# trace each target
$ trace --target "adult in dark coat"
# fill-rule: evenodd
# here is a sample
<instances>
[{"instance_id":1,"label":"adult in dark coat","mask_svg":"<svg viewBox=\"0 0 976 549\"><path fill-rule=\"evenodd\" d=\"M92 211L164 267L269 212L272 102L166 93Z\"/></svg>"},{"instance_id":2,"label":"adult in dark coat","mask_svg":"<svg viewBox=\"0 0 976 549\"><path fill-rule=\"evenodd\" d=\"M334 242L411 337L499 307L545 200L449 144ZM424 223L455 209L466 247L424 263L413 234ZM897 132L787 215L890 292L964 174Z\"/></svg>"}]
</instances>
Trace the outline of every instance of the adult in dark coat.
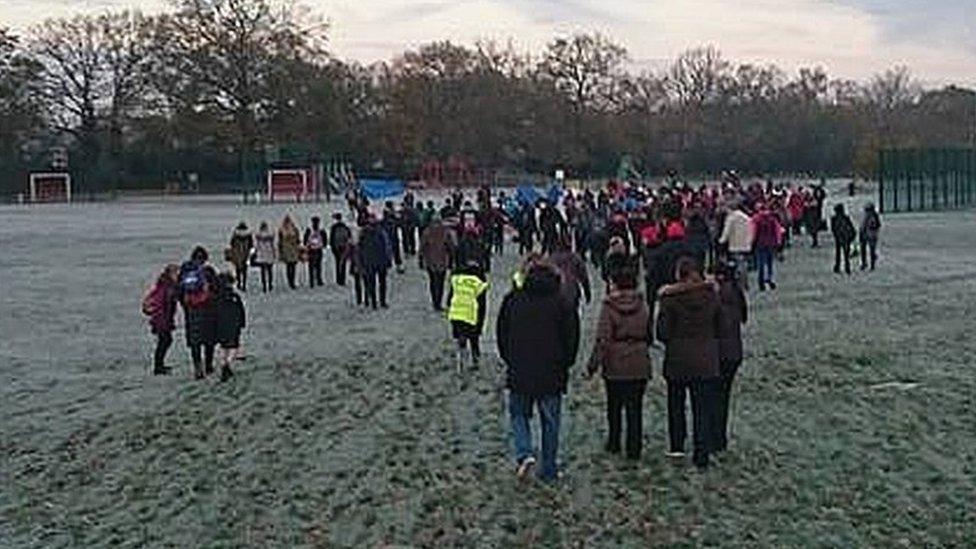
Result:
<instances>
[{"instance_id":1,"label":"adult in dark coat","mask_svg":"<svg viewBox=\"0 0 976 549\"><path fill-rule=\"evenodd\" d=\"M403 264L400 234L400 217L396 211L393 202L387 202L380 225L386 234L392 260L396 266L397 272L402 274L403 270Z\"/></svg>"},{"instance_id":2,"label":"adult in dark coat","mask_svg":"<svg viewBox=\"0 0 976 549\"><path fill-rule=\"evenodd\" d=\"M864 214L859 231L861 252L861 271L868 269L868 256L870 256L870 270L875 270L878 257L877 253L877 249L881 227L881 218L873 204L869 203L865 206Z\"/></svg>"},{"instance_id":3,"label":"adult in dark coat","mask_svg":"<svg viewBox=\"0 0 976 549\"><path fill-rule=\"evenodd\" d=\"M555 251L563 234L565 234L567 229L567 224L562 214L553 206L542 200L540 207L539 227L542 234L542 253L547 254Z\"/></svg>"},{"instance_id":4,"label":"adult in dark coat","mask_svg":"<svg viewBox=\"0 0 976 549\"><path fill-rule=\"evenodd\" d=\"M349 249L353 242L353 236L352 231L348 225L343 221L341 212L333 215L334 221L330 229L328 240L331 251L335 260L335 277L337 285L341 286L345 286L349 265Z\"/></svg>"},{"instance_id":5,"label":"adult in dark coat","mask_svg":"<svg viewBox=\"0 0 976 549\"><path fill-rule=\"evenodd\" d=\"M851 253L851 246L856 236L856 231L852 220L846 213L843 204L837 204L834 209L834 215L831 219L830 224L835 243L835 255L834 272L839 274L841 271L841 259L843 259L846 274L851 275L850 259Z\"/></svg>"},{"instance_id":6,"label":"adult in dark coat","mask_svg":"<svg viewBox=\"0 0 976 549\"><path fill-rule=\"evenodd\" d=\"M235 268L237 288L242 291L247 291L247 276L251 251L254 246L254 238L246 223L241 221L235 229L230 240L229 256L228 259Z\"/></svg>"},{"instance_id":7,"label":"adult in dark coat","mask_svg":"<svg viewBox=\"0 0 976 549\"><path fill-rule=\"evenodd\" d=\"M714 284L703 281L700 266L691 256L681 257L677 264L678 282L662 288L656 331L657 339L665 344L664 375L668 390L668 403L670 454L675 457L683 456L686 434L685 407L686 397L690 392L694 429L694 464L701 468L707 467L709 450L712 443L713 401L714 384L719 375L718 331L721 313L721 308Z\"/></svg>"},{"instance_id":8,"label":"adult in dark coat","mask_svg":"<svg viewBox=\"0 0 976 549\"><path fill-rule=\"evenodd\" d=\"M365 290L366 304L376 310L378 305L383 308L388 308L387 297L387 288L388 272L392 265L393 253L388 233L375 219L371 219L361 231L359 242L360 265L363 272ZM377 285L380 293L377 296Z\"/></svg>"},{"instance_id":9,"label":"adult in dark coat","mask_svg":"<svg viewBox=\"0 0 976 549\"><path fill-rule=\"evenodd\" d=\"M717 384L712 449L716 451L724 451L727 446L727 437L728 414L732 387L735 377L743 359L743 348L741 328L748 320L748 304L741 286L735 279L735 265L719 264L716 270L719 298L722 312L718 329L720 370Z\"/></svg>"},{"instance_id":10,"label":"adult in dark coat","mask_svg":"<svg viewBox=\"0 0 976 549\"><path fill-rule=\"evenodd\" d=\"M562 396L566 390L569 372L576 359L579 343L579 318L577 312L566 304L559 294L560 276L552 266L538 263L530 269L520 290L514 290L506 296L501 306L496 327L499 354L507 367L507 378L510 391L509 410L515 444L515 453L518 477L525 476L535 463L530 424L533 408L538 407L542 426L542 465L539 476L542 480L551 482L557 479L556 458L558 447Z\"/></svg>"}]
</instances>

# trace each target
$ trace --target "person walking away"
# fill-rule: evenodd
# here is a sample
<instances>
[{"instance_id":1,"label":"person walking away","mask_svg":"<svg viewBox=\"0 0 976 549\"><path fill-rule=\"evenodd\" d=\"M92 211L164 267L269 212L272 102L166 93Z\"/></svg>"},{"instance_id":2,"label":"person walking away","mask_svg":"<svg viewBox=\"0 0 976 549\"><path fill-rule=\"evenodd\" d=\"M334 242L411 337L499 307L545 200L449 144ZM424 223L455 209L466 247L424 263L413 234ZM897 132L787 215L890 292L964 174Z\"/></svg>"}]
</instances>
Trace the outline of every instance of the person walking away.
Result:
<instances>
[{"instance_id":1,"label":"person walking away","mask_svg":"<svg viewBox=\"0 0 976 549\"><path fill-rule=\"evenodd\" d=\"M736 272L736 278L742 286L744 290L748 290L747 272L748 262L748 256L751 252L754 239L752 222L750 218L744 211L741 203L737 203L732 210L727 213L719 243L728 247L729 258L735 266Z\"/></svg>"},{"instance_id":2,"label":"person walking away","mask_svg":"<svg viewBox=\"0 0 976 549\"><path fill-rule=\"evenodd\" d=\"M642 258L644 269L645 297L648 309L653 317L659 289L666 283L662 274L662 265L664 261L662 249L664 230L660 222L652 218L650 223L641 230ZM655 344L652 339L651 346Z\"/></svg>"},{"instance_id":3,"label":"person walking away","mask_svg":"<svg viewBox=\"0 0 976 549\"><path fill-rule=\"evenodd\" d=\"M403 265L403 257L401 248L400 229L400 218L396 211L392 201L387 201L385 207L380 225L386 234L388 243L393 261L396 267L396 271L401 274L404 272Z\"/></svg>"},{"instance_id":4,"label":"person walking away","mask_svg":"<svg viewBox=\"0 0 976 549\"><path fill-rule=\"evenodd\" d=\"M540 201L540 214L539 223L542 234L542 253L545 255L555 251L561 236L566 230L566 222L561 213L555 207L550 205L546 200Z\"/></svg>"},{"instance_id":5,"label":"person walking away","mask_svg":"<svg viewBox=\"0 0 976 549\"><path fill-rule=\"evenodd\" d=\"M735 279L737 273L733 265L719 264L716 270L716 279L718 286L718 293L722 312L718 329L719 347L719 378L717 382L713 437L713 451L725 451L728 443L728 421L731 392L735 377L743 359L743 346L741 329L748 319L748 306L745 294L741 286Z\"/></svg>"},{"instance_id":6,"label":"person walking away","mask_svg":"<svg viewBox=\"0 0 976 549\"><path fill-rule=\"evenodd\" d=\"M476 262L469 262L461 267L451 278L448 317L452 327L452 333L458 347L457 356L458 373L463 371L467 350L470 345L472 367L477 368L481 357L480 340L484 325L487 307L487 292L489 284L481 265Z\"/></svg>"},{"instance_id":7,"label":"person walking away","mask_svg":"<svg viewBox=\"0 0 976 549\"><path fill-rule=\"evenodd\" d=\"M259 230L255 237L254 244L255 253L254 258L255 265L260 269L260 275L263 293L267 293L273 291L273 266L276 260L275 239L275 234L271 231L267 222L262 222L259 227Z\"/></svg>"},{"instance_id":8,"label":"person walking away","mask_svg":"<svg viewBox=\"0 0 976 549\"><path fill-rule=\"evenodd\" d=\"M537 461L533 447L530 422L535 407L539 410L542 434L540 480L553 483L557 478L557 464L562 396L566 390L569 370L576 361L579 343L579 318L576 311L567 306L559 294L560 277L553 267L538 263L528 271L521 290L512 290L503 300L496 325L496 336L499 354L507 369L507 383L509 390L509 412L515 448L516 473L519 478L526 477Z\"/></svg>"},{"instance_id":9,"label":"person walking away","mask_svg":"<svg viewBox=\"0 0 976 549\"><path fill-rule=\"evenodd\" d=\"M156 336L157 341L154 353L154 360L153 375L168 375L172 369L165 367L165 358L173 342L173 332L176 328L174 319L177 306L180 269L179 265L171 264L166 266L153 285L145 295L142 302L142 311L149 319L151 333Z\"/></svg>"},{"instance_id":10,"label":"person walking away","mask_svg":"<svg viewBox=\"0 0 976 549\"><path fill-rule=\"evenodd\" d=\"M303 243L307 251L309 282L311 288L320 287L324 285L322 271L324 250L328 242L328 237L326 231L321 228L321 219L316 216L311 218L311 227L306 230L303 240Z\"/></svg>"},{"instance_id":11,"label":"person walking away","mask_svg":"<svg viewBox=\"0 0 976 549\"><path fill-rule=\"evenodd\" d=\"M840 274L841 270L841 259L843 258L845 271L847 275L851 274L850 260L851 252L851 246L856 236L854 225L852 221L845 211L843 204L836 204L834 210L834 215L831 219L830 225L832 234L835 242L835 254L834 273Z\"/></svg>"},{"instance_id":12,"label":"person walking away","mask_svg":"<svg viewBox=\"0 0 976 549\"><path fill-rule=\"evenodd\" d=\"M247 280L248 264L250 257L251 251L254 246L254 239L246 223L241 221L235 229L230 240L230 246L228 258L234 268L237 282L237 288L241 291L247 291Z\"/></svg>"},{"instance_id":13,"label":"person walking away","mask_svg":"<svg viewBox=\"0 0 976 549\"><path fill-rule=\"evenodd\" d=\"M365 273L362 264L361 248L359 242L363 228L359 228L359 235L353 232L353 236L347 248L347 260L349 264L350 275L353 279L355 302L357 306L369 306L365 296Z\"/></svg>"},{"instance_id":14,"label":"person walking away","mask_svg":"<svg viewBox=\"0 0 976 549\"><path fill-rule=\"evenodd\" d=\"M345 287L349 263L349 247L352 240L352 231L343 221L341 213L337 213L333 215L333 223L330 228L328 240L329 244L335 263L335 280L337 285L341 287Z\"/></svg>"},{"instance_id":15,"label":"person walking away","mask_svg":"<svg viewBox=\"0 0 976 549\"><path fill-rule=\"evenodd\" d=\"M534 252L535 236L538 231L537 225L535 208L531 204L527 204L522 207L518 226L519 254L523 255Z\"/></svg>"},{"instance_id":16,"label":"person walking away","mask_svg":"<svg viewBox=\"0 0 976 549\"><path fill-rule=\"evenodd\" d=\"M561 237L556 250L549 258L550 263L559 271L561 278L560 293L568 306L578 311L582 297L588 305L592 299L591 287L587 268L583 259L571 249L571 235L566 234Z\"/></svg>"},{"instance_id":17,"label":"person walking away","mask_svg":"<svg viewBox=\"0 0 976 549\"><path fill-rule=\"evenodd\" d=\"M823 219L821 215L821 210L818 206L817 199L813 193L807 192L804 196L804 217L808 232L812 240L812 247L815 248L819 246L819 233L822 229Z\"/></svg>"},{"instance_id":18,"label":"person walking away","mask_svg":"<svg viewBox=\"0 0 976 549\"><path fill-rule=\"evenodd\" d=\"M442 311L446 274L451 265L454 249L451 231L444 224L436 212L421 236L419 260L421 270L426 270L429 281L429 292L432 306L434 311Z\"/></svg>"},{"instance_id":19,"label":"person walking away","mask_svg":"<svg viewBox=\"0 0 976 549\"><path fill-rule=\"evenodd\" d=\"M700 468L708 467L710 447L712 443L713 393L714 382L719 375L718 331L721 309L718 296L713 285L704 281L699 266L693 258L685 256L678 260L676 270L678 281L661 289L660 309L656 327L656 338L665 344L664 376L667 384L670 457L683 457L686 434L685 401L690 393L694 429L693 440L693 463Z\"/></svg>"},{"instance_id":20,"label":"person walking away","mask_svg":"<svg viewBox=\"0 0 976 549\"><path fill-rule=\"evenodd\" d=\"M359 245L360 263L363 270L365 295L367 304L375 311L378 305L384 309L388 308L387 297L387 288L388 274L393 262L393 253L387 229L380 224L376 219L371 218L361 232Z\"/></svg>"},{"instance_id":21,"label":"person walking away","mask_svg":"<svg viewBox=\"0 0 976 549\"><path fill-rule=\"evenodd\" d=\"M610 239L609 247L601 270L601 276L606 286L609 287L610 281L615 275L616 271L620 270L626 263L629 259L628 249L625 240L621 237L615 236Z\"/></svg>"},{"instance_id":22,"label":"person walking away","mask_svg":"<svg viewBox=\"0 0 976 549\"><path fill-rule=\"evenodd\" d=\"M473 262L478 263L481 269L487 274L491 269L490 250L481 235L477 226L472 227L463 227L459 228L460 236L455 251L454 256L455 266L459 268L468 263Z\"/></svg>"},{"instance_id":23,"label":"person walking away","mask_svg":"<svg viewBox=\"0 0 976 549\"><path fill-rule=\"evenodd\" d=\"M231 365L237 358L240 347L241 332L246 326L246 315L244 305L240 295L235 292L233 275L223 272L218 279L218 287L215 298L216 320L216 341L219 345L221 350L221 363L220 382L227 382L233 375Z\"/></svg>"},{"instance_id":24,"label":"person walking away","mask_svg":"<svg viewBox=\"0 0 976 549\"><path fill-rule=\"evenodd\" d=\"M286 267L286 277L289 288L293 290L297 289L296 282L296 275L297 265L301 256L301 246L299 230L290 216L286 216L283 221L278 234L279 257Z\"/></svg>"},{"instance_id":25,"label":"person walking away","mask_svg":"<svg viewBox=\"0 0 976 549\"><path fill-rule=\"evenodd\" d=\"M650 311L643 296L637 291L638 277L638 265L632 260L623 268L618 270L611 282L611 288L603 303L598 322L596 342L587 370L589 376L601 371L605 385L607 405L608 438L605 449L614 455L621 451L621 412L625 410L627 424L626 445L626 458L637 461L641 456L643 436L642 422L643 410L642 403L647 384L652 375L649 347L652 341L652 327Z\"/></svg>"},{"instance_id":26,"label":"person walking away","mask_svg":"<svg viewBox=\"0 0 976 549\"><path fill-rule=\"evenodd\" d=\"M195 379L200 380L213 373L213 365L216 340L216 313L214 303L214 295L218 284L216 271L208 265L209 255L205 249L199 246L193 250L190 260L180 266L179 287L179 300L184 310L186 341L192 357Z\"/></svg>"},{"instance_id":27,"label":"person walking away","mask_svg":"<svg viewBox=\"0 0 976 549\"><path fill-rule=\"evenodd\" d=\"M880 216L871 202L865 206L864 213L859 233L860 237L861 267L862 271L868 269L868 254L870 254L870 271L875 270L878 257L877 250L881 225L881 221Z\"/></svg>"},{"instance_id":28,"label":"person walking away","mask_svg":"<svg viewBox=\"0 0 976 549\"><path fill-rule=\"evenodd\" d=\"M780 224L776 215L764 203L759 206L759 212L754 216L755 232L755 244L758 267L758 282L760 291L764 291L768 288L773 290L777 288L774 278L774 265L775 255L782 237L783 228Z\"/></svg>"},{"instance_id":29,"label":"person walking away","mask_svg":"<svg viewBox=\"0 0 976 549\"><path fill-rule=\"evenodd\" d=\"M420 222L420 215L410 201L404 200L401 211L400 218L400 227L402 235L404 254L411 257L417 255L417 233Z\"/></svg>"}]
</instances>

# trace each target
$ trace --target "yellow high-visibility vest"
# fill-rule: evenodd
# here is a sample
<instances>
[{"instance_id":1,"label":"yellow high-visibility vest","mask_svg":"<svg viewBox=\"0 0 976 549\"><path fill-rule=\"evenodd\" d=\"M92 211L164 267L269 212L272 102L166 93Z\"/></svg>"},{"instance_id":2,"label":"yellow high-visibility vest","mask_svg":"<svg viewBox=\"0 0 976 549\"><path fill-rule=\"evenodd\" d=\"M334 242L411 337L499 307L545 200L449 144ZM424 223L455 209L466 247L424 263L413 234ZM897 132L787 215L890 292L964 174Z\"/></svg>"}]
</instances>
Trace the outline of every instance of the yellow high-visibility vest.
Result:
<instances>
[{"instance_id":1,"label":"yellow high-visibility vest","mask_svg":"<svg viewBox=\"0 0 976 549\"><path fill-rule=\"evenodd\" d=\"M476 276L470 275L453 275L451 279L452 296L448 314L448 320L464 322L471 325L477 325L478 313L478 298L489 288L489 283L482 280Z\"/></svg>"}]
</instances>

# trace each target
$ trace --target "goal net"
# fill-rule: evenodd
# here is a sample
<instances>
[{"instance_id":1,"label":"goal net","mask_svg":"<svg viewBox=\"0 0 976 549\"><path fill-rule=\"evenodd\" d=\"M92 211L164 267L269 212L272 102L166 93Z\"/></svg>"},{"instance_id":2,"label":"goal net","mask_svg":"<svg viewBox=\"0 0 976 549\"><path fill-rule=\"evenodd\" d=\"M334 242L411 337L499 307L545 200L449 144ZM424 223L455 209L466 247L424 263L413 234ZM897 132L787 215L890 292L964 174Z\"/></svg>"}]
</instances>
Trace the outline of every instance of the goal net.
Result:
<instances>
[{"instance_id":1,"label":"goal net","mask_svg":"<svg viewBox=\"0 0 976 549\"><path fill-rule=\"evenodd\" d=\"M290 198L300 202L315 195L315 178L311 169L274 169L267 172L267 192L269 200L286 199Z\"/></svg>"},{"instance_id":2,"label":"goal net","mask_svg":"<svg viewBox=\"0 0 976 549\"><path fill-rule=\"evenodd\" d=\"M71 202L71 178L69 174L65 173L34 173L29 175L30 197L31 202L36 203L46 203Z\"/></svg>"}]
</instances>

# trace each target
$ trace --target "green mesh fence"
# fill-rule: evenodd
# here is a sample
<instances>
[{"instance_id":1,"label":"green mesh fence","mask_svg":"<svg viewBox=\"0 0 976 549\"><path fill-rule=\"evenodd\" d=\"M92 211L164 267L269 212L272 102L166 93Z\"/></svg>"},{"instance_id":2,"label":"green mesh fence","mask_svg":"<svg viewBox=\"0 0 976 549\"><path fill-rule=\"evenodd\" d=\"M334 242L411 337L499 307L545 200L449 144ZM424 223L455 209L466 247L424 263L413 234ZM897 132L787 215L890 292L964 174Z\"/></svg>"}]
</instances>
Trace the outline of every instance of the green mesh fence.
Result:
<instances>
[{"instance_id":1,"label":"green mesh fence","mask_svg":"<svg viewBox=\"0 0 976 549\"><path fill-rule=\"evenodd\" d=\"M890 149L880 151L879 162L879 203L883 212L933 211L968 207L976 203L976 149Z\"/></svg>"}]
</instances>

